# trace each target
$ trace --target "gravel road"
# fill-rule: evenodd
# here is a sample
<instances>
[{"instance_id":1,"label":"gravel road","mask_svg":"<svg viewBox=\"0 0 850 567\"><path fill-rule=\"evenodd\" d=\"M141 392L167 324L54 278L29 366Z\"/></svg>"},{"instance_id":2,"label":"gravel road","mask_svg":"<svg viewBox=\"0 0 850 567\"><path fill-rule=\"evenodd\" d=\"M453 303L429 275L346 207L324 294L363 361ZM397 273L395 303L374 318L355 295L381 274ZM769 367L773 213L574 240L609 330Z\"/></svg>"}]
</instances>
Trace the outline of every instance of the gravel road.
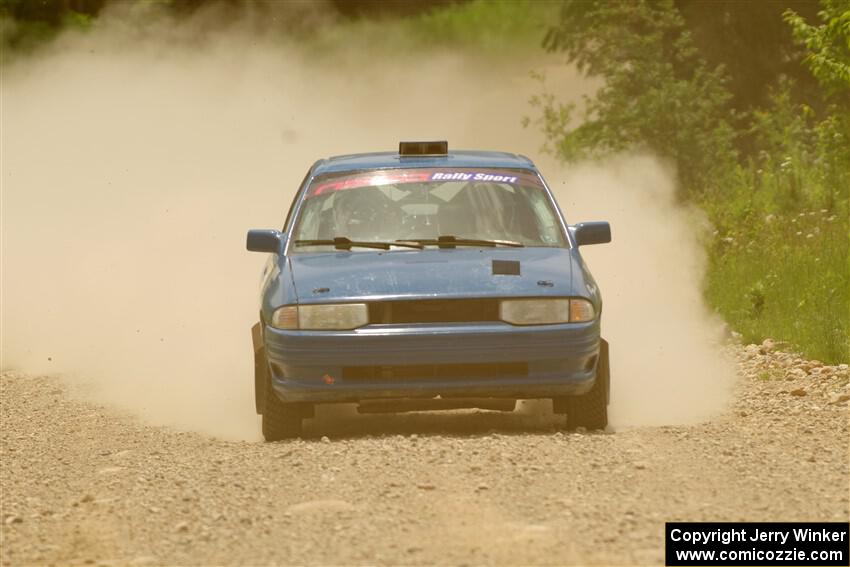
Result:
<instances>
[{"instance_id":1,"label":"gravel road","mask_svg":"<svg viewBox=\"0 0 850 567\"><path fill-rule=\"evenodd\" d=\"M613 432L563 433L556 430L556 417L467 411L397 415L344 416L308 422L308 439L270 444L226 441L147 425L109 409L76 400L57 378L2 374L2 564L188 565L347 564L662 564L664 521L846 521L850 518L848 458L848 366L828 367L777 351L767 343L735 348L741 374L735 403L726 414L700 425L626 428Z\"/></svg>"}]
</instances>

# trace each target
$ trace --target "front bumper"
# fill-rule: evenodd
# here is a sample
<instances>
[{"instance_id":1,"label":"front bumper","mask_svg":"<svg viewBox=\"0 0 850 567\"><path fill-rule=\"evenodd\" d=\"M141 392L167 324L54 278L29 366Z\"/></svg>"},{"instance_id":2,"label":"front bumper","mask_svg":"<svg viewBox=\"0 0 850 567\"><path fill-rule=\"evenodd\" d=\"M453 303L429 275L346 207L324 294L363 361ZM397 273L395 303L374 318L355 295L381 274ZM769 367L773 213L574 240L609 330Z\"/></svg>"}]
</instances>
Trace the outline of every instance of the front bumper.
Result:
<instances>
[{"instance_id":1,"label":"front bumper","mask_svg":"<svg viewBox=\"0 0 850 567\"><path fill-rule=\"evenodd\" d=\"M538 398L582 394L591 388L595 379L600 334L599 319L589 323L519 327L503 323L388 325L372 325L351 331L286 331L264 326L263 338L274 390L285 402L354 402L371 399L453 397Z\"/></svg>"}]
</instances>

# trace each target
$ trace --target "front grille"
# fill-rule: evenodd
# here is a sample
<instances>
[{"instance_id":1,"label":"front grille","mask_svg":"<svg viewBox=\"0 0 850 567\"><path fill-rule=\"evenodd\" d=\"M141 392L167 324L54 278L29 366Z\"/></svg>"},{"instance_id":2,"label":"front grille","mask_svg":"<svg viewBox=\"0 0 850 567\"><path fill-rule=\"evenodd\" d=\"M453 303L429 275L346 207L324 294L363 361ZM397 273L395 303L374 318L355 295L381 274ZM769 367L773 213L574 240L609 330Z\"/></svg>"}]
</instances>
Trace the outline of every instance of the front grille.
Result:
<instances>
[{"instance_id":1,"label":"front grille","mask_svg":"<svg viewBox=\"0 0 850 567\"><path fill-rule=\"evenodd\" d=\"M417 300L407 300L374 302L369 304L369 318L371 323L376 324L409 323L442 323L499 321L499 300L488 298L476 298L474 299Z\"/></svg>"},{"instance_id":2,"label":"front grille","mask_svg":"<svg viewBox=\"0 0 850 567\"><path fill-rule=\"evenodd\" d=\"M528 376L528 362L503 362L501 363L465 363L443 364L397 365L354 366L343 367L343 379L355 381L360 380L367 381L388 380L459 379L476 379L513 376Z\"/></svg>"}]
</instances>

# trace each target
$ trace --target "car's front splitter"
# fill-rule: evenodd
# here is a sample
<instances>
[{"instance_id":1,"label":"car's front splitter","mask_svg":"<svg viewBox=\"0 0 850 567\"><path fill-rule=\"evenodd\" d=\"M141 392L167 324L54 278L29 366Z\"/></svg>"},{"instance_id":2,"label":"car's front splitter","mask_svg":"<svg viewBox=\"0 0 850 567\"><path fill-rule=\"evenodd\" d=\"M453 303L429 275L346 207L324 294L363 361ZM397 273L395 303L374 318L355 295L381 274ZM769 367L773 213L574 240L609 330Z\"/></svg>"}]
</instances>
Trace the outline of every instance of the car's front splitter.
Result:
<instances>
[{"instance_id":1,"label":"car's front splitter","mask_svg":"<svg viewBox=\"0 0 850 567\"><path fill-rule=\"evenodd\" d=\"M274 390L282 400L294 402L339 402L394 398L462 397L538 398L581 394L590 389L594 381L599 344L599 320L582 324L518 327L499 323L420 325L374 325L353 331L286 331L265 327L264 338Z\"/></svg>"}]
</instances>

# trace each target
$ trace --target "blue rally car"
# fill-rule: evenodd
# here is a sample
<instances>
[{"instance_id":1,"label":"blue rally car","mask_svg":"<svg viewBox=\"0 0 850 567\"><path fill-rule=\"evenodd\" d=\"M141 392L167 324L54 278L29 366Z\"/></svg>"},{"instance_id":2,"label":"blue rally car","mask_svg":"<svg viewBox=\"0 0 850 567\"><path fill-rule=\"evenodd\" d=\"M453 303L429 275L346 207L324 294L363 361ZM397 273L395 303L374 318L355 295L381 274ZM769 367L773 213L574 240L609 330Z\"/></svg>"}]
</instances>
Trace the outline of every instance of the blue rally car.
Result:
<instances>
[{"instance_id":1,"label":"blue rally car","mask_svg":"<svg viewBox=\"0 0 850 567\"><path fill-rule=\"evenodd\" d=\"M610 377L608 345L600 336L601 294L579 252L579 245L611 242L608 222L568 225L539 171L528 158L508 153L448 150L446 142L401 142L399 152L347 155L317 161L308 171L281 230L250 230L247 237L247 250L270 253L263 275L259 321L253 328L256 411L262 415L263 436L269 441L300 435L303 419L312 417L315 403L357 403L360 412L406 411L470 407L511 411L517 399L552 398L555 413L566 414L566 427L605 428Z\"/></svg>"}]
</instances>

